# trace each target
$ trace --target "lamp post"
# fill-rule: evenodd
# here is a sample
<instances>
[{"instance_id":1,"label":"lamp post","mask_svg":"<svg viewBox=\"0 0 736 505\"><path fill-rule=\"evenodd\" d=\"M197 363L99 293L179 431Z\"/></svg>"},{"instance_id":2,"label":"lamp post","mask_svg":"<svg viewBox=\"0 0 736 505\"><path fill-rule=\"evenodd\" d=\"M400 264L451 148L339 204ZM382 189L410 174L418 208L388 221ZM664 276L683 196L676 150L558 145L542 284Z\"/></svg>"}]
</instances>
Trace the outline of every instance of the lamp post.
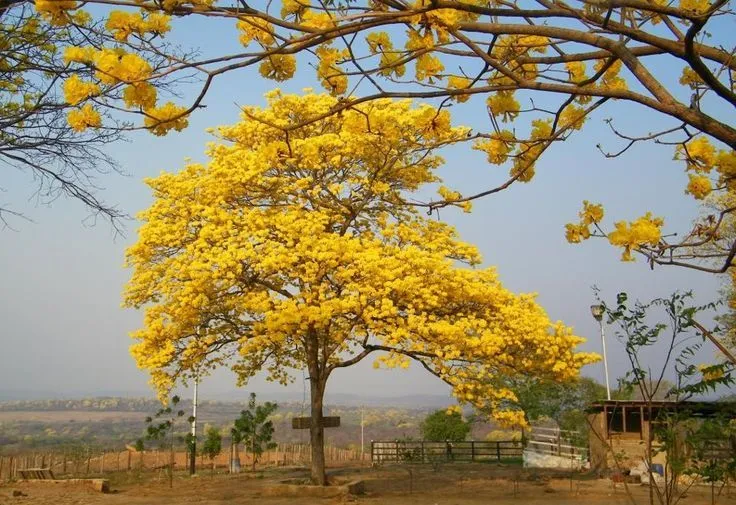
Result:
<instances>
[{"instance_id":1,"label":"lamp post","mask_svg":"<svg viewBox=\"0 0 736 505\"><path fill-rule=\"evenodd\" d=\"M590 307L592 316L599 322L601 334L604 367L606 386L607 396L607 400L611 401L611 397L607 359L606 346L603 322L603 315L605 311L605 307L601 304L597 305L593 305Z\"/></svg>"},{"instance_id":2,"label":"lamp post","mask_svg":"<svg viewBox=\"0 0 736 505\"><path fill-rule=\"evenodd\" d=\"M197 434L196 429L197 405L198 399L198 376L195 375L194 381L193 402L191 430L190 464L190 475L194 475L196 472L196 438Z\"/></svg>"}]
</instances>

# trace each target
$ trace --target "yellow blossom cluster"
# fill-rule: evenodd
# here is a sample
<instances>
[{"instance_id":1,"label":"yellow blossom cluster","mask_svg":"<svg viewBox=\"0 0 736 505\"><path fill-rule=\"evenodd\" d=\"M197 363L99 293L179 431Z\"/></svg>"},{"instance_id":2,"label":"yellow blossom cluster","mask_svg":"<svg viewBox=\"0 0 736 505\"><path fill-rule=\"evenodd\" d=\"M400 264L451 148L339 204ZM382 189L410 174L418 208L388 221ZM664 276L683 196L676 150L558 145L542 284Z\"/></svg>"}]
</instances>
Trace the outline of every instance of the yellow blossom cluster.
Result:
<instances>
[{"instance_id":1,"label":"yellow blossom cluster","mask_svg":"<svg viewBox=\"0 0 736 505\"><path fill-rule=\"evenodd\" d=\"M77 1L73 0L35 0L34 4L37 11L41 16L49 21L52 25L61 26L68 24L72 18L70 12L78 7Z\"/></svg>"},{"instance_id":2,"label":"yellow blossom cluster","mask_svg":"<svg viewBox=\"0 0 736 505\"><path fill-rule=\"evenodd\" d=\"M187 127L188 123L188 119L186 113L186 109L171 102L168 102L160 107L150 108L145 110L146 117L144 121L145 126L155 135L160 136L164 135L173 129L179 131Z\"/></svg>"},{"instance_id":3,"label":"yellow blossom cluster","mask_svg":"<svg viewBox=\"0 0 736 505\"><path fill-rule=\"evenodd\" d=\"M702 364L698 366L698 369L701 373L704 381L712 381L717 380L723 377L724 373L722 367L708 364Z\"/></svg>"},{"instance_id":4,"label":"yellow blossom cluster","mask_svg":"<svg viewBox=\"0 0 736 505\"><path fill-rule=\"evenodd\" d=\"M644 245L652 246L656 246L659 242L661 238L661 228L664 223L663 218L655 218L648 212L643 216L632 222L619 221L615 223L615 230L608 234L609 242L613 245L623 247L622 261L633 261L632 251Z\"/></svg>"},{"instance_id":5,"label":"yellow blossom cluster","mask_svg":"<svg viewBox=\"0 0 736 505\"><path fill-rule=\"evenodd\" d=\"M331 93L337 95L342 95L347 91L348 79L340 69L338 65L341 60L350 56L347 50L340 50L324 45L315 50L319 61L317 72L323 86L327 90Z\"/></svg>"},{"instance_id":6,"label":"yellow blossom cluster","mask_svg":"<svg viewBox=\"0 0 736 505\"><path fill-rule=\"evenodd\" d=\"M275 40L273 35L274 31L273 25L269 22L261 18L252 16L249 16L238 20L237 27L241 33L240 38L240 43L247 47L253 39L265 47L274 44Z\"/></svg>"},{"instance_id":7,"label":"yellow blossom cluster","mask_svg":"<svg viewBox=\"0 0 736 505\"><path fill-rule=\"evenodd\" d=\"M64 95L66 102L72 105L75 105L91 97L97 96L100 92L99 86L91 82L85 82L80 79L78 75L74 74L64 82L63 87Z\"/></svg>"},{"instance_id":8,"label":"yellow blossom cluster","mask_svg":"<svg viewBox=\"0 0 736 505\"><path fill-rule=\"evenodd\" d=\"M273 54L265 58L259 67L259 72L263 77L280 82L290 79L294 74L296 70L296 60L294 56L289 54Z\"/></svg>"},{"instance_id":9,"label":"yellow blossom cluster","mask_svg":"<svg viewBox=\"0 0 736 505\"><path fill-rule=\"evenodd\" d=\"M86 103L80 108L71 110L67 116L68 122L72 129L77 132L82 132L91 127L96 128L101 127L101 117L99 113L90 103Z\"/></svg>"},{"instance_id":10,"label":"yellow blossom cluster","mask_svg":"<svg viewBox=\"0 0 736 505\"><path fill-rule=\"evenodd\" d=\"M166 33L170 30L170 16L165 14L156 12L148 13L144 11L140 13L131 13L124 11L115 10L110 13L106 23L105 28L111 32L116 40L121 41L127 41L130 36L134 34L140 37L147 33L159 35Z\"/></svg>"},{"instance_id":11,"label":"yellow blossom cluster","mask_svg":"<svg viewBox=\"0 0 736 505\"><path fill-rule=\"evenodd\" d=\"M604 210L601 204L593 204L585 200L583 203L583 207L579 214L580 219L579 223L569 223L565 225L566 231L566 238L569 243L578 243L589 238L591 235L590 226L601 222L604 216Z\"/></svg>"},{"instance_id":12,"label":"yellow blossom cluster","mask_svg":"<svg viewBox=\"0 0 736 505\"><path fill-rule=\"evenodd\" d=\"M320 116L340 102L329 94L286 95L276 91L267 95L268 107L247 107L240 123L217 129L221 142L210 144L207 164L194 164L147 181L155 195L154 203L139 216L143 223L136 242L127 252L126 263L134 271L125 292L125 305L145 308L144 326L133 334L132 352L139 366L150 371L155 385L163 392L191 370L228 365L244 383L261 369L275 381L289 381L288 369L307 367L315 380L326 382L334 369L376 357L379 366L406 367L410 360L419 361L451 385L458 400L493 410L498 419L515 423L517 415L498 407L514 395L488 379L497 375L533 374L563 381L577 377L580 367L598 358L575 350L583 340L561 323L553 323L532 295L517 295L502 287L494 268L477 268L482 259L476 248L461 241L451 226L431 219L405 201L415 192L440 181L436 173L443 162L434 149L467 135L467 129L452 127L448 112L406 101L378 100L361 104L287 132L281 128L302 118Z\"/></svg>"}]
</instances>

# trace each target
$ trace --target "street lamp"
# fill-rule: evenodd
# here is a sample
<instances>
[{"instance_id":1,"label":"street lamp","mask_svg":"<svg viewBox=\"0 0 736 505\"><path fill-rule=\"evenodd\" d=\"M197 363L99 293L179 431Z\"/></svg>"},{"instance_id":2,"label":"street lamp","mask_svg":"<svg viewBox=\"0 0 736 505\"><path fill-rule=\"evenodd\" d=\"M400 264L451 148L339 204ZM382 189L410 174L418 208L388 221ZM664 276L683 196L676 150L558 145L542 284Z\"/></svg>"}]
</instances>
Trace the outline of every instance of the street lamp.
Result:
<instances>
[{"instance_id":1,"label":"street lamp","mask_svg":"<svg viewBox=\"0 0 736 505\"><path fill-rule=\"evenodd\" d=\"M605 310L604 305L600 304L590 306L592 316L599 322L601 334L604 367L606 386L607 394L607 398L610 402L611 398L609 379L605 338L603 322L603 317Z\"/></svg>"},{"instance_id":2,"label":"street lamp","mask_svg":"<svg viewBox=\"0 0 736 505\"><path fill-rule=\"evenodd\" d=\"M196 429L197 421L198 386L199 379L198 375L195 375L194 380L193 403L192 411L191 434L190 461L190 475L194 475L196 472L196 451L197 433Z\"/></svg>"}]
</instances>

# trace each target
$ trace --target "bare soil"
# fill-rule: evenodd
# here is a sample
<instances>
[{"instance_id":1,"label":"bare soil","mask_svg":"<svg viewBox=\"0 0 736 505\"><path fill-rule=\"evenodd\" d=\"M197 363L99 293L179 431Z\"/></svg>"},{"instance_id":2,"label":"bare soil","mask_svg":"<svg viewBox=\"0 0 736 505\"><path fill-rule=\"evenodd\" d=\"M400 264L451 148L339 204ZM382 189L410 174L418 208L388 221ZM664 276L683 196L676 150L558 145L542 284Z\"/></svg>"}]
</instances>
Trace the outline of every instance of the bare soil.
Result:
<instances>
[{"instance_id":1,"label":"bare soil","mask_svg":"<svg viewBox=\"0 0 736 505\"><path fill-rule=\"evenodd\" d=\"M307 476L306 469L275 469L254 474L246 473L235 475L203 473L194 479L182 474L175 476L173 489L169 487L165 474L152 472L141 475L121 473L110 475L112 493L102 494L84 489L29 482L0 485L0 504L57 505L136 505L183 504L214 505L259 503L264 505L362 503L366 505L399 505L410 504L445 505L478 505L491 503L495 505L556 505L579 504L614 505L631 503L623 484L614 485L609 479L598 479L577 475L571 480L565 473L543 472L486 464L456 464L442 466L436 470L429 466L398 466L378 468L343 468L332 471L333 478L340 481L365 480L365 495L324 498L304 496L296 499L292 496L273 496L273 489L286 479L299 479ZM705 505L711 503L710 488L691 489L680 503L684 505ZM628 485L635 504L648 504L648 488L640 485ZM736 505L736 489L725 489L716 502L721 505ZM13 496L13 491L20 492L25 496Z\"/></svg>"}]
</instances>

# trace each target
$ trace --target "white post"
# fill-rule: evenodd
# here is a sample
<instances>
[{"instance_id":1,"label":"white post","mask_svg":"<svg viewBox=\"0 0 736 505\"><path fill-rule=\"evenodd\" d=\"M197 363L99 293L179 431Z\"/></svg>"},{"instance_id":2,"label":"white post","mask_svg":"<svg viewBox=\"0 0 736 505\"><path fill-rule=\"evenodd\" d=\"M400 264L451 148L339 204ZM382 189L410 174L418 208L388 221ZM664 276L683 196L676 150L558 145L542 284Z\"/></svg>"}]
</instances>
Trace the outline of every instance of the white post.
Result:
<instances>
[{"instance_id":1,"label":"white post","mask_svg":"<svg viewBox=\"0 0 736 505\"><path fill-rule=\"evenodd\" d=\"M364 459L364 406L362 406L361 409L361 463Z\"/></svg>"},{"instance_id":2,"label":"white post","mask_svg":"<svg viewBox=\"0 0 736 505\"><path fill-rule=\"evenodd\" d=\"M603 355L604 369L606 385L607 395L607 400L611 401L611 393L610 388L608 367L607 362L607 358L605 336L603 322L601 319L600 324L601 334Z\"/></svg>"},{"instance_id":3,"label":"white post","mask_svg":"<svg viewBox=\"0 0 736 505\"><path fill-rule=\"evenodd\" d=\"M199 377L195 376L194 382L192 420L191 426L192 444L190 458L190 474L193 475L196 473L196 432L197 414L198 392L198 378Z\"/></svg>"}]
</instances>

